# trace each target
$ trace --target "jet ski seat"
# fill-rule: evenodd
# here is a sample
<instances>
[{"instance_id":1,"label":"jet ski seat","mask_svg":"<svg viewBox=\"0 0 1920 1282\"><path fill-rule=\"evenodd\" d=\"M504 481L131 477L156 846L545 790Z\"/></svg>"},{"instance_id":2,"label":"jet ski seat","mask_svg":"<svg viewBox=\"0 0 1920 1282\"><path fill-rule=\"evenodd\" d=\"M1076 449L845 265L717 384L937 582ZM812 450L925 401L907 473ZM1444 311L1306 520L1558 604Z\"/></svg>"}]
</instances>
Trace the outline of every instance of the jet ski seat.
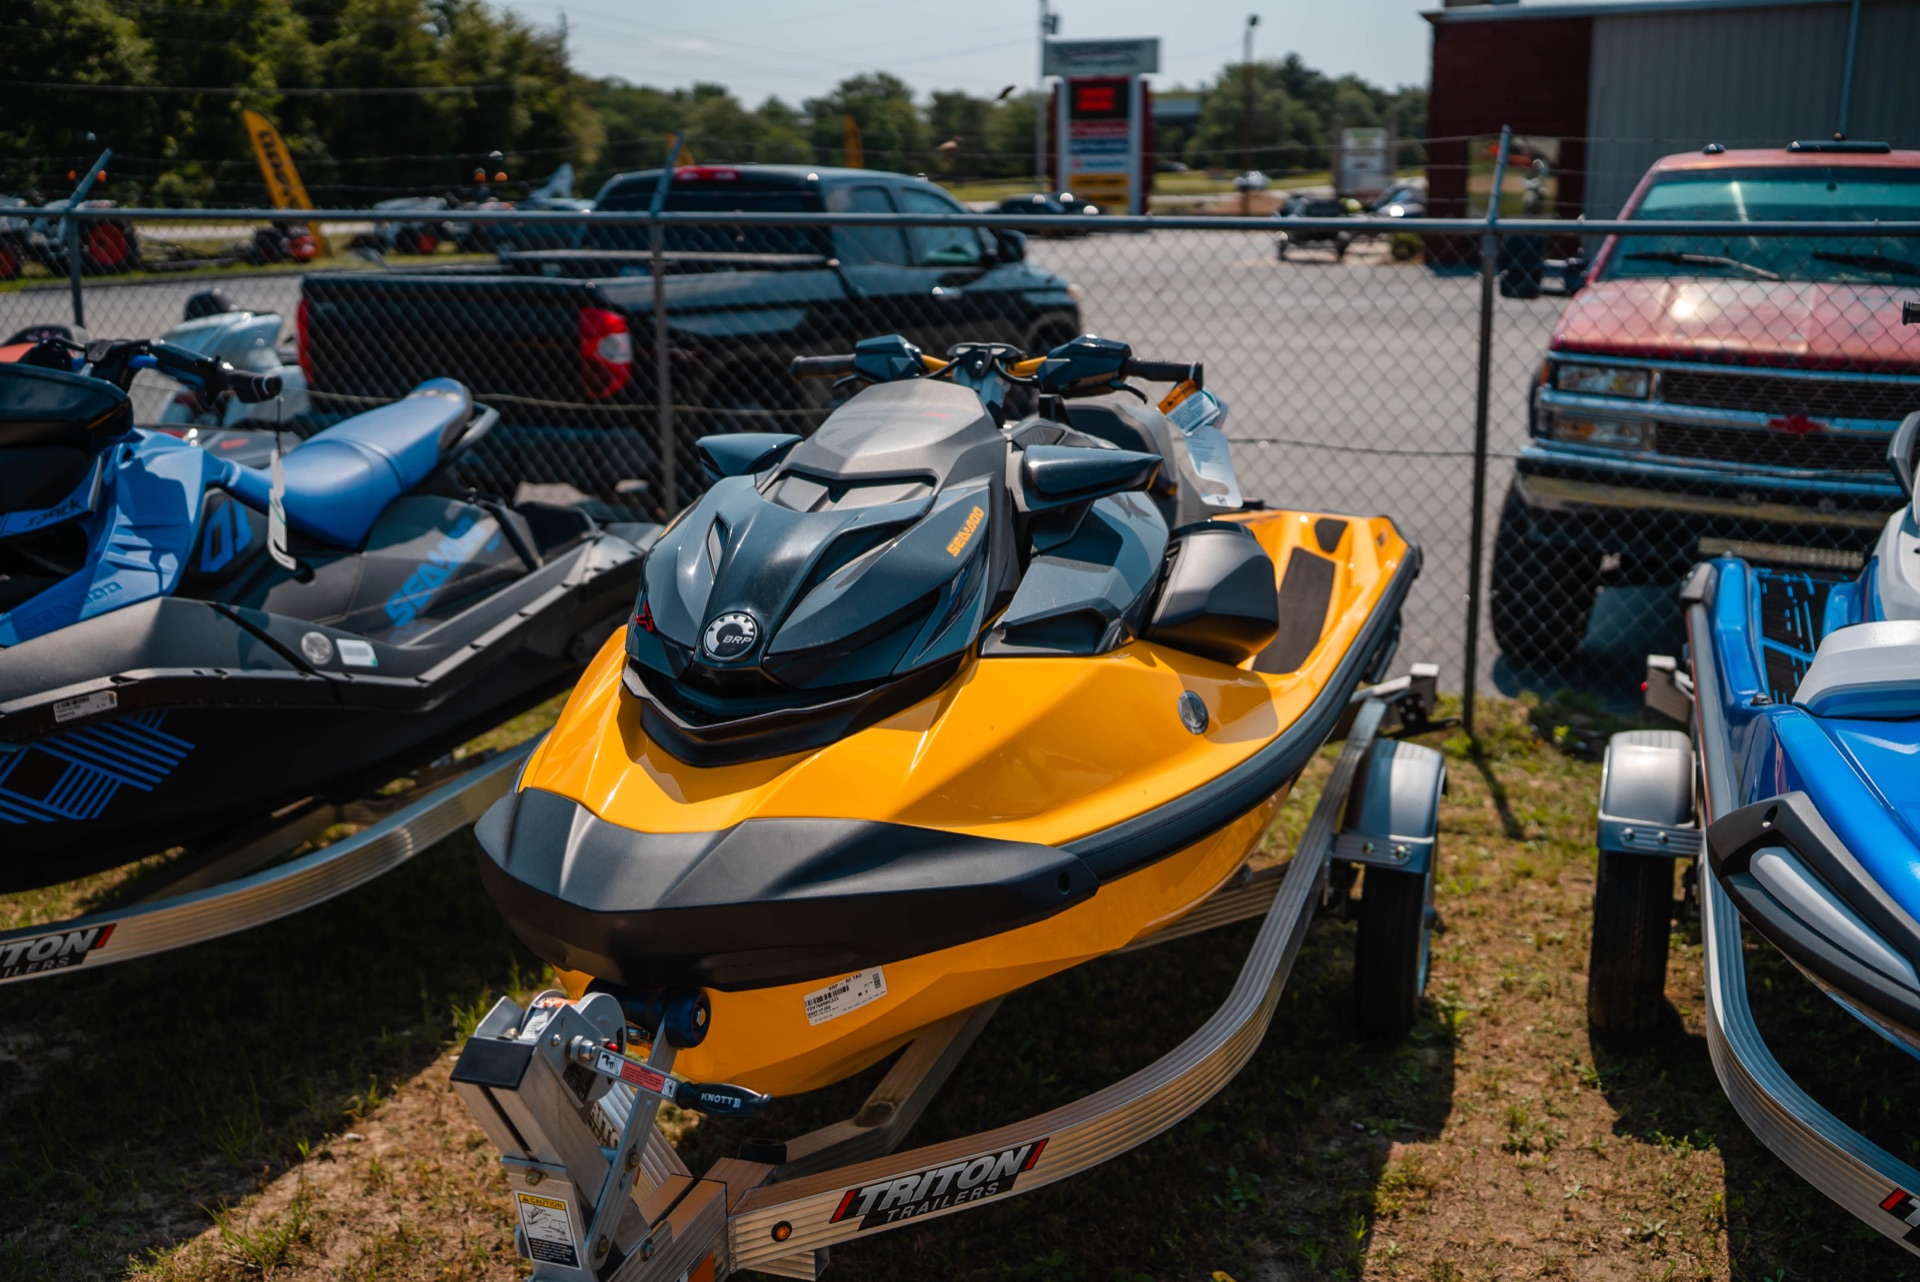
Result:
<instances>
[{"instance_id":1,"label":"jet ski seat","mask_svg":"<svg viewBox=\"0 0 1920 1282\"><path fill-rule=\"evenodd\" d=\"M1796 689L1793 702L1818 717L1900 720L1920 718L1920 619L1862 623L1835 629L1822 639L1812 663Z\"/></svg>"},{"instance_id":2,"label":"jet ski seat","mask_svg":"<svg viewBox=\"0 0 1920 1282\"><path fill-rule=\"evenodd\" d=\"M352 417L320 432L284 454L285 510L289 526L321 541L340 547L358 547L381 514L394 500L427 480L462 443L474 410L469 389L453 379L436 378L421 384L403 399ZM255 469L240 469L237 488L250 499L263 504L267 490L266 476Z\"/></svg>"}]
</instances>

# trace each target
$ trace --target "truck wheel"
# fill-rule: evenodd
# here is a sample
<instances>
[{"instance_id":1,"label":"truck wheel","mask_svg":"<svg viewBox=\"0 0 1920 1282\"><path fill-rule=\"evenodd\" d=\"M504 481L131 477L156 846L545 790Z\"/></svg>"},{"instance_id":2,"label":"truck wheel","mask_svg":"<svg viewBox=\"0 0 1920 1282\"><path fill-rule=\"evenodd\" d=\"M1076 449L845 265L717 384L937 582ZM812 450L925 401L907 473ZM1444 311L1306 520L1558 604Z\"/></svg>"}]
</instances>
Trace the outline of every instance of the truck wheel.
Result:
<instances>
[{"instance_id":1,"label":"truck wheel","mask_svg":"<svg viewBox=\"0 0 1920 1282\"><path fill-rule=\"evenodd\" d=\"M1495 542L1489 588L1489 611L1496 646L1513 662L1528 665L1550 665L1563 662L1580 652L1598 587L1596 558L1589 552L1537 543L1527 538L1520 503L1510 491L1503 510Z\"/></svg>"},{"instance_id":2,"label":"truck wheel","mask_svg":"<svg viewBox=\"0 0 1920 1282\"><path fill-rule=\"evenodd\" d=\"M1369 867L1365 871L1355 948L1354 989L1356 1025L1363 1038L1396 1042L1411 1030L1428 975L1437 850L1424 874Z\"/></svg>"},{"instance_id":3,"label":"truck wheel","mask_svg":"<svg viewBox=\"0 0 1920 1282\"><path fill-rule=\"evenodd\" d=\"M1591 1036L1603 1045L1626 1049L1642 1043L1658 1030L1665 1016L1664 990L1673 900L1673 859L1603 851L1599 853L1589 965L1588 1014Z\"/></svg>"}]
</instances>

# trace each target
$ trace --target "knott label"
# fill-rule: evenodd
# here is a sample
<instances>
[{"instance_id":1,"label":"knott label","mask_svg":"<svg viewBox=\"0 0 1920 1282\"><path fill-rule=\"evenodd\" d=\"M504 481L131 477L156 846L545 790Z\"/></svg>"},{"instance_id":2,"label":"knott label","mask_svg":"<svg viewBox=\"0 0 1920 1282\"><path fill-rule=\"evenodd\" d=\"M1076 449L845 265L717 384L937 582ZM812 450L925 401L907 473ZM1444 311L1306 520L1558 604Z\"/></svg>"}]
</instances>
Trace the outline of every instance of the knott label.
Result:
<instances>
[{"instance_id":1,"label":"knott label","mask_svg":"<svg viewBox=\"0 0 1920 1282\"><path fill-rule=\"evenodd\" d=\"M1041 1140L847 1190L829 1222L837 1223L857 1216L861 1230L891 1225L912 1217L1010 1192L1020 1174L1031 1170L1038 1161L1049 1139Z\"/></svg>"},{"instance_id":2,"label":"knott label","mask_svg":"<svg viewBox=\"0 0 1920 1282\"><path fill-rule=\"evenodd\" d=\"M91 952L105 947L115 927L113 923L0 943L0 981L18 976L83 964Z\"/></svg>"}]
</instances>

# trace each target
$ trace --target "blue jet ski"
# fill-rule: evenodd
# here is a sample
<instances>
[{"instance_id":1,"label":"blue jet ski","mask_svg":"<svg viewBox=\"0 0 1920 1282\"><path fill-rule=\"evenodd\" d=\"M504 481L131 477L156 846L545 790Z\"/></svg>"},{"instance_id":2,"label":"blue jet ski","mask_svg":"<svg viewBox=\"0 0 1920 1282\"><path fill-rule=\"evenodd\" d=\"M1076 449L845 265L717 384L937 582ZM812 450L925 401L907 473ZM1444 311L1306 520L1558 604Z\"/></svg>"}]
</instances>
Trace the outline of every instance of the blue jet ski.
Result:
<instances>
[{"instance_id":1,"label":"blue jet ski","mask_svg":"<svg viewBox=\"0 0 1920 1282\"><path fill-rule=\"evenodd\" d=\"M1797 1084L1769 1050L1748 1005L1742 930L1764 938L1848 1012L1908 1053L1920 1056L1920 505L1913 501L1920 413L1909 415L1889 443L1889 462L1908 495L1858 573L1721 558L1697 566L1681 593L1687 609L1690 667L1656 655L1648 661L1648 705L1692 721L1694 734L1640 729L1613 736L1603 775L1588 1012L1595 1040L1616 1045L1643 1040L1667 1018L1663 994L1676 856L1705 856L1706 872L1688 878L1698 895L1705 969L1707 1041L1722 1087L1755 1134L1808 1181L1870 1225L1920 1255L1920 1172L1835 1116Z\"/></svg>"},{"instance_id":2,"label":"blue jet ski","mask_svg":"<svg viewBox=\"0 0 1920 1282\"><path fill-rule=\"evenodd\" d=\"M455 488L446 465L486 435L498 417L451 379L425 382L405 398L326 428L284 452L277 486L270 468L239 460L268 458L272 433L216 432L202 444L135 427L126 389L140 369L156 369L205 399L272 400L278 380L155 341L73 343L49 337L0 369L0 892L58 883L170 847L213 845L301 798L349 798L416 768L567 686L625 616L656 526L602 524L573 506L505 502Z\"/></svg>"}]
</instances>

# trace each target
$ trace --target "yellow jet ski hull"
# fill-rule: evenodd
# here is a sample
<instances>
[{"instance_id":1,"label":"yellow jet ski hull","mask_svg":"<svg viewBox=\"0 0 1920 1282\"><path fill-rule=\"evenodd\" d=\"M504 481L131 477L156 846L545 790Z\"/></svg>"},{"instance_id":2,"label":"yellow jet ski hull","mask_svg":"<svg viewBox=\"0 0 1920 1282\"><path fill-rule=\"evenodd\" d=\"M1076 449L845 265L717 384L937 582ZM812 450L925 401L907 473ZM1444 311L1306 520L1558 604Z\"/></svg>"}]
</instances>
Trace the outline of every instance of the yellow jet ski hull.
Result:
<instances>
[{"instance_id":1,"label":"yellow jet ski hull","mask_svg":"<svg viewBox=\"0 0 1920 1282\"><path fill-rule=\"evenodd\" d=\"M880 722L811 752L703 768L678 760L644 734L636 700L622 688L627 655L618 636L602 648L518 783L570 801L583 821L642 836L718 834L752 821L862 820L1021 846L1108 851L1099 884L1054 913L967 941L788 982L709 988L713 1016L705 1040L680 1052L675 1068L692 1079L733 1082L775 1096L824 1087L870 1065L929 1025L1160 930L1206 901L1248 858L1305 762L1328 736L1362 674L1390 655L1398 609L1420 558L1389 521L1280 510L1236 513L1277 565L1282 635L1262 654L1237 667L1141 640L1093 657L971 657L938 692ZM594 959L553 934L515 924L557 967L571 997L593 981ZM1202 727L1183 724L1182 696L1192 692L1206 709ZM483 877L503 877L495 860L481 854ZM1269 770L1286 746L1284 778Z\"/></svg>"}]
</instances>

